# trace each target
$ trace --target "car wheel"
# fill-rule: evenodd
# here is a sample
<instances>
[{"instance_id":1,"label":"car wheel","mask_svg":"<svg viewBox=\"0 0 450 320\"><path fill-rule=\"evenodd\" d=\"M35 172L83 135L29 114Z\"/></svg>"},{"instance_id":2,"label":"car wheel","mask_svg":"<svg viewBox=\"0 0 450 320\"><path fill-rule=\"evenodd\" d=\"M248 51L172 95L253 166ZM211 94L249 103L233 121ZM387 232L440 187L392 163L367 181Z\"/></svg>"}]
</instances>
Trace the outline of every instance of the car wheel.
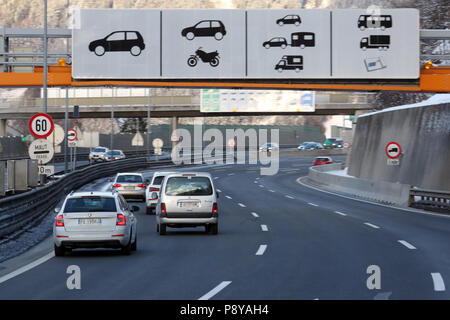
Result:
<instances>
[{"instance_id":1,"label":"car wheel","mask_svg":"<svg viewBox=\"0 0 450 320\"><path fill-rule=\"evenodd\" d=\"M166 235L166 225L162 224L160 224L159 227L159 234L162 235Z\"/></svg>"},{"instance_id":2,"label":"car wheel","mask_svg":"<svg viewBox=\"0 0 450 320\"><path fill-rule=\"evenodd\" d=\"M300 24L299 20L298 22L297 20L295 23L295 26L299 26Z\"/></svg>"},{"instance_id":3,"label":"car wheel","mask_svg":"<svg viewBox=\"0 0 450 320\"><path fill-rule=\"evenodd\" d=\"M193 40L195 38L195 34L193 32L189 32L186 34L186 38L189 40Z\"/></svg>"},{"instance_id":4,"label":"car wheel","mask_svg":"<svg viewBox=\"0 0 450 320\"><path fill-rule=\"evenodd\" d=\"M131 235L130 233L130 238L128 244L122 247L121 250L122 254L125 255L130 255L132 248Z\"/></svg>"},{"instance_id":5,"label":"car wheel","mask_svg":"<svg viewBox=\"0 0 450 320\"><path fill-rule=\"evenodd\" d=\"M54 246L54 252L55 256L64 256L66 250L65 249L62 245L59 247L55 245Z\"/></svg>"},{"instance_id":6,"label":"car wheel","mask_svg":"<svg viewBox=\"0 0 450 320\"><path fill-rule=\"evenodd\" d=\"M267 43L264 47L267 49L271 48L270 47L269 43L268 45Z\"/></svg>"},{"instance_id":7,"label":"car wheel","mask_svg":"<svg viewBox=\"0 0 450 320\"><path fill-rule=\"evenodd\" d=\"M138 46L133 46L130 51L130 53L134 56L139 56L141 52L141 48Z\"/></svg>"},{"instance_id":8,"label":"car wheel","mask_svg":"<svg viewBox=\"0 0 450 320\"><path fill-rule=\"evenodd\" d=\"M217 32L214 36L215 39L220 41L221 39L222 41L223 36L224 35L220 32Z\"/></svg>"},{"instance_id":9,"label":"car wheel","mask_svg":"<svg viewBox=\"0 0 450 320\"><path fill-rule=\"evenodd\" d=\"M147 207L146 210L146 214L149 215L153 213L153 209L151 207Z\"/></svg>"},{"instance_id":10,"label":"car wheel","mask_svg":"<svg viewBox=\"0 0 450 320\"><path fill-rule=\"evenodd\" d=\"M134 251L138 250L137 249L137 233L135 236L135 240L131 246L131 250Z\"/></svg>"},{"instance_id":11,"label":"car wheel","mask_svg":"<svg viewBox=\"0 0 450 320\"><path fill-rule=\"evenodd\" d=\"M102 56L104 55L106 50L104 49L106 48L100 45L94 48L96 49L94 51L97 56Z\"/></svg>"},{"instance_id":12,"label":"car wheel","mask_svg":"<svg viewBox=\"0 0 450 320\"><path fill-rule=\"evenodd\" d=\"M217 235L218 233L218 223L214 224L209 226L209 233L213 235Z\"/></svg>"},{"instance_id":13,"label":"car wheel","mask_svg":"<svg viewBox=\"0 0 450 320\"><path fill-rule=\"evenodd\" d=\"M283 26L284 23L281 21L277 24L279 24L279 26Z\"/></svg>"},{"instance_id":14,"label":"car wheel","mask_svg":"<svg viewBox=\"0 0 450 320\"><path fill-rule=\"evenodd\" d=\"M282 44L281 47L283 49L287 48L286 47L286 44Z\"/></svg>"}]
</instances>

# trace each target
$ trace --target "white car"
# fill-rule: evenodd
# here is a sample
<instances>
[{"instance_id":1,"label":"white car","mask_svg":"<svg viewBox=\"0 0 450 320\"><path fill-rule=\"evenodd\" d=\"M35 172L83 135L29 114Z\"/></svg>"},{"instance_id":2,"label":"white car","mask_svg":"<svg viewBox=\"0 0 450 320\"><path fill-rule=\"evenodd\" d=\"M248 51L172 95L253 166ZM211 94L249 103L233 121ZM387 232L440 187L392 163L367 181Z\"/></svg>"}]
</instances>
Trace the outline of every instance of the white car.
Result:
<instances>
[{"instance_id":1,"label":"white car","mask_svg":"<svg viewBox=\"0 0 450 320\"><path fill-rule=\"evenodd\" d=\"M66 197L61 210L55 209L57 214L53 228L54 246L55 256L61 256L75 248L120 248L124 254L128 255L132 251L137 250L137 220L133 213L139 210L138 206L129 207L122 195L115 191L110 192L73 192Z\"/></svg>"},{"instance_id":2,"label":"white car","mask_svg":"<svg viewBox=\"0 0 450 320\"><path fill-rule=\"evenodd\" d=\"M141 173L117 173L114 179L112 179L112 188L118 191L125 198L129 198L140 199L145 201L146 195L147 182L144 177Z\"/></svg>"},{"instance_id":3,"label":"white car","mask_svg":"<svg viewBox=\"0 0 450 320\"><path fill-rule=\"evenodd\" d=\"M149 185L147 186L146 191L146 205L147 209L146 212L147 214L151 214L156 207L157 202L158 198L152 198L152 193L157 191L158 195L160 191L160 187L165 176L176 172L154 172L152 179Z\"/></svg>"},{"instance_id":4,"label":"white car","mask_svg":"<svg viewBox=\"0 0 450 320\"><path fill-rule=\"evenodd\" d=\"M259 150L261 152L270 152L275 150L279 150L279 145L276 143L266 143L260 147Z\"/></svg>"},{"instance_id":5,"label":"white car","mask_svg":"<svg viewBox=\"0 0 450 320\"><path fill-rule=\"evenodd\" d=\"M100 160L100 161L104 161L105 159L105 155L109 150L108 148L100 146L98 146L91 151L89 155L89 160L94 162Z\"/></svg>"}]
</instances>

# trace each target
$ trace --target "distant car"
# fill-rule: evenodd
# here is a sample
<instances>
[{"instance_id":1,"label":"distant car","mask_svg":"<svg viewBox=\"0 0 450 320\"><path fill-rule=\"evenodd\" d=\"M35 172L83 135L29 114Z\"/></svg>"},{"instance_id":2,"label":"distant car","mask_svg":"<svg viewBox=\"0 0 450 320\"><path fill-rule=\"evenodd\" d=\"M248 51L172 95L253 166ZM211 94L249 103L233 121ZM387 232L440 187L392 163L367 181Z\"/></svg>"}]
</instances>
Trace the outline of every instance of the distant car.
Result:
<instances>
[{"instance_id":1,"label":"distant car","mask_svg":"<svg viewBox=\"0 0 450 320\"><path fill-rule=\"evenodd\" d=\"M297 26L301 24L301 19L299 15L288 15L280 19L276 20L276 23L281 26L285 24L293 24Z\"/></svg>"},{"instance_id":2,"label":"distant car","mask_svg":"<svg viewBox=\"0 0 450 320\"><path fill-rule=\"evenodd\" d=\"M336 138L329 138L325 141L324 145L325 149L339 148L343 148L343 140Z\"/></svg>"},{"instance_id":3,"label":"distant car","mask_svg":"<svg viewBox=\"0 0 450 320\"><path fill-rule=\"evenodd\" d=\"M147 214L151 214L156 207L157 202L159 198L152 198L153 191L154 192L156 192L159 196L160 190L160 188L163 181L164 177L175 172L154 172L152 179L149 185L147 186L146 191L146 205L147 209L146 212Z\"/></svg>"},{"instance_id":4,"label":"distant car","mask_svg":"<svg viewBox=\"0 0 450 320\"><path fill-rule=\"evenodd\" d=\"M145 201L146 195L147 182L142 174L138 173L118 173L112 181L112 188L117 191L126 198L136 198L141 199Z\"/></svg>"},{"instance_id":5,"label":"distant car","mask_svg":"<svg viewBox=\"0 0 450 320\"><path fill-rule=\"evenodd\" d=\"M156 230L162 235L166 234L166 227L189 227L204 226L206 232L214 235L218 233L218 221L219 217L217 200L219 196L215 189L211 175L204 172L185 172L183 173L174 173L165 177L161 186L161 190L159 195L154 191L152 198L159 198L157 203L156 212Z\"/></svg>"},{"instance_id":6,"label":"distant car","mask_svg":"<svg viewBox=\"0 0 450 320\"><path fill-rule=\"evenodd\" d=\"M324 149L323 145L321 143L315 142L304 142L297 148L300 150L320 150Z\"/></svg>"},{"instance_id":7,"label":"distant car","mask_svg":"<svg viewBox=\"0 0 450 320\"><path fill-rule=\"evenodd\" d=\"M100 161L104 161L105 159L105 154L110 150L106 147L98 146L91 151L89 155L89 160L94 162L100 160Z\"/></svg>"},{"instance_id":8,"label":"distant car","mask_svg":"<svg viewBox=\"0 0 450 320\"><path fill-rule=\"evenodd\" d=\"M330 157L316 157L313 162L313 166L329 164L334 163L334 160Z\"/></svg>"},{"instance_id":9,"label":"distant car","mask_svg":"<svg viewBox=\"0 0 450 320\"><path fill-rule=\"evenodd\" d=\"M213 37L217 40L221 40L227 33L224 25L221 20L202 20L193 26L185 28L181 31L182 36L189 40L193 40L196 37Z\"/></svg>"},{"instance_id":10,"label":"distant car","mask_svg":"<svg viewBox=\"0 0 450 320\"><path fill-rule=\"evenodd\" d=\"M279 145L276 143L266 143L260 147L259 150L261 152L265 152L263 151L270 152L275 150L279 150Z\"/></svg>"},{"instance_id":11,"label":"distant car","mask_svg":"<svg viewBox=\"0 0 450 320\"><path fill-rule=\"evenodd\" d=\"M107 52L113 52L128 51L134 56L138 56L142 53L140 52L145 49L145 44L142 35L137 31L116 31L111 33L104 38L98 40L92 41L89 45L89 50L94 53L98 56L103 56Z\"/></svg>"},{"instance_id":12,"label":"distant car","mask_svg":"<svg viewBox=\"0 0 450 320\"><path fill-rule=\"evenodd\" d=\"M124 152L120 150L110 150L105 153L104 158L107 161L118 160L125 159L126 158Z\"/></svg>"},{"instance_id":13,"label":"distant car","mask_svg":"<svg viewBox=\"0 0 450 320\"><path fill-rule=\"evenodd\" d=\"M264 42L263 45L266 49L268 49L272 47L280 47L283 49L287 47L288 45L287 41L285 38L281 37L276 37Z\"/></svg>"},{"instance_id":14,"label":"distant car","mask_svg":"<svg viewBox=\"0 0 450 320\"><path fill-rule=\"evenodd\" d=\"M61 210L55 209L57 214L53 228L54 251L56 256L61 256L75 248L120 248L125 255L137 249L137 220L133 214L140 209L136 206L130 207L125 200L119 193L113 191L111 192L77 192L69 194L64 201Z\"/></svg>"}]
</instances>

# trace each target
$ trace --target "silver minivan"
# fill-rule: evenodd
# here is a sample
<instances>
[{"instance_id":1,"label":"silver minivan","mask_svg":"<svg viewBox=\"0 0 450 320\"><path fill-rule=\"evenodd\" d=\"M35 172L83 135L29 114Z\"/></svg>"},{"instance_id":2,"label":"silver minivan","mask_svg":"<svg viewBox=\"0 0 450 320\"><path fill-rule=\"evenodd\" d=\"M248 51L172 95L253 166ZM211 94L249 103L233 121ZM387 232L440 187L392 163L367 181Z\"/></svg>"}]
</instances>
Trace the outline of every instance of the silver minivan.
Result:
<instances>
[{"instance_id":1,"label":"silver minivan","mask_svg":"<svg viewBox=\"0 0 450 320\"><path fill-rule=\"evenodd\" d=\"M156 230L161 235L166 234L166 228L171 227L176 228L204 226L207 233L214 234L218 234L218 194L215 189L213 183L213 179L209 173L197 172L184 172L170 174L165 177L162 183L159 195L155 192L151 198L158 198L156 209Z\"/></svg>"}]
</instances>

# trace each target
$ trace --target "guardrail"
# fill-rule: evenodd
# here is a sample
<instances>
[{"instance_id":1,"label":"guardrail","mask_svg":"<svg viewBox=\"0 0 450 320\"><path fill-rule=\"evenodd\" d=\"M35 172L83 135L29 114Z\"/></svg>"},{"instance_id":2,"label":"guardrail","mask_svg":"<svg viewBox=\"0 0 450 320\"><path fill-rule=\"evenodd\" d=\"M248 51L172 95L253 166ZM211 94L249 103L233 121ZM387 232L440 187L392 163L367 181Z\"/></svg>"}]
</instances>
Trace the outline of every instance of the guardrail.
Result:
<instances>
[{"instance_id":1,"label":"guardrail","mask_svg":"<svg viewBox=\"0 0 450 320\"><path fill-rule=\"evenodd\" d=\"M450 191L446 191L423 189L412 188L410 189L408 205L411 207L419 208L427 210L437 211L445 213L450 213Z\"/></svg>"},{"instance_id":2,"label":"guardrail","mask_svg":"<svg viewBox=\"0 0 450 320\"><path fill-rule=\"evenodd\" d=\"M89 182L99 178L109 176L122 171L134 170L152 165L158 165L171 164L172 160L165 160L149 163L146 157L141 157L129 159L119 160L109 163L95 164L72 172L62 176L58 179L43 186L21 194L5 198L0 200L0 243L2 238L12 234L15 235L24 231L27 226L33 225L43 219L54 206L60 201L61 197Z\"/></svg>"}]
</instances>

